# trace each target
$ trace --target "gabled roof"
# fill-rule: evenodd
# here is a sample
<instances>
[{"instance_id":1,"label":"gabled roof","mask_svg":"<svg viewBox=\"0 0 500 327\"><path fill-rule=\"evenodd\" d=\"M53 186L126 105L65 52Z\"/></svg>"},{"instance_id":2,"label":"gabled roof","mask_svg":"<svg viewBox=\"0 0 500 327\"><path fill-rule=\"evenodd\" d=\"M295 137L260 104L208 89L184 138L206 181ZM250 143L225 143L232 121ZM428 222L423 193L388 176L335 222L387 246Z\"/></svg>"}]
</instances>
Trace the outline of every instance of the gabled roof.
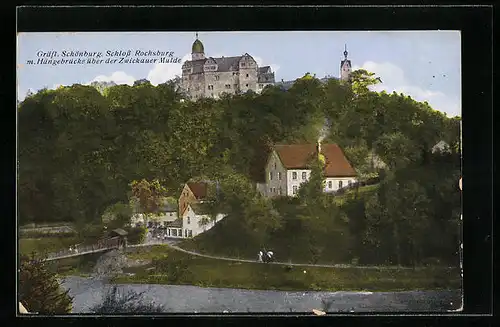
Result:
<instances>
[{"instance_id":1,"label":"gabled roof","mask_svg":"<svg viewBox=\"0 0 500 327\"><path fill-rule=\"evenodd\" d=\"M196 199L200 200L204 198L206 198L207 194L208 186L206 182L188 182L187 185L196 198Z\"/></svg>"},{"instance_id":2,"label":"gabled roof","mask_svg":"<svg viewBox=\"0 0 500 327\"><path fill-rule=\"evenodd\" d=\"M290 169L304 169L308 168L309 163L316 157L316 144L290 144L288 145L275 145L274 148L280 159L285 168Z\"/></svg>"},{"instance_id":3,"label":"gabled roof","mask_svg":"<svg viewBox=\"0 0 500 327\"><path fill-rule=\"evenodd\" d=\"M259 67L258 69L258 73L261 74L271 73L272 71L271 72L271 67L269 66L262 66L264 67Z\"/></svg>"},{"instance_id":4,"label":"gabled roof","mask_svg":"<svg viewBox=\"0 0 500 327\"><path fill-rule=\"evenodd\" d=\"M225 72L233 70L238 70L239 68L239 61L241 60L242 56L234 56L232 57L227 57L213 58L216 62L218 66L218 72Z\"/></svg>"},{"instance_id":5,"label":"gabled roof","mask_svg":"<svg viewBox=\"0 0 500 327\"><path fill-rule=\"evenodd\" d=\"M317 157L317 144L292 144L290 145L275 145L274 149L278 155L282 163L286 169L309 169L309 163ZM325 167L324 171L325 177L339 177L356 176L357 174L348 161L343 152L337 144L321 144L321 152L325 158Z\"/></svg>"},{"instance_id":6,"label":"gabled roof","mask_svg":"<svg viewBox=\"0 0 500 327\"><path fill-rule=\"evenodd\" d=\"M345 156L343 152L339 146L335 144L321 144L321 152L325 157L326 162L325 173L325 177L347 177L356 176L357 174Z\"/></svg>"},{"instance_id":7,"label":"gabled roof","mask_svg":"<svg viewBox=\"0 0 500 327\"><path fill-rule=\"evenodd\" d=\"M109 233L112 233L117 234L121 236L125 236L129 234L124 230L120 228L118 228L113 230Z\"/></svg>"}]
</instances>

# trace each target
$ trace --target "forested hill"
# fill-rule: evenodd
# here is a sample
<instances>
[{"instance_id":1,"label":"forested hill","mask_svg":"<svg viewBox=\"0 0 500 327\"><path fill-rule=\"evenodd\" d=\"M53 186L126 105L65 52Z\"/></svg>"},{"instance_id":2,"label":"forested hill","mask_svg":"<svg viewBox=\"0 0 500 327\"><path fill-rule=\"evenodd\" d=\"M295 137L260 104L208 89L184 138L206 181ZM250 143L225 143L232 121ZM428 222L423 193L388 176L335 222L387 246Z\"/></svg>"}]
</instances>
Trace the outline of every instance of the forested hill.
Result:
<instances>
[{"instance_id":1,"label":"forested hill","mask_svg":"<svg viewBox=\"0 0 500 327\"><path fill-rule=\"evenodd\" d=\"M18 188L19 218L21 222L74 221L97 221L106 208L115 203L128 201L129 183L134 180L158 178L173 197L177 197L182 184L192 177L234 174L255 181L262 177L262 170L271 144L278 142L315 142L326 118L332 123L326 141L339 143L359 171L369 173L371 168L364 161L371 149L394 171L426 164L430 159L430 148L441 139L447 141L456 155L459 141L459 118L448 118L424 103L419 103L404 95L369 92L368 86L377 82L373 75L365 71L355 71L352 85L341 85L335 78L325 83L309 76L300 79L287 91L275 87L268 87L260 94L249 93L193 102L183 98L171 82L155 86L148 83L112 86L101 92L92 86L76 85L50 90L42 90L26 98L18 107L19 148L19 173Z\"/></svg>"}]
</instances>

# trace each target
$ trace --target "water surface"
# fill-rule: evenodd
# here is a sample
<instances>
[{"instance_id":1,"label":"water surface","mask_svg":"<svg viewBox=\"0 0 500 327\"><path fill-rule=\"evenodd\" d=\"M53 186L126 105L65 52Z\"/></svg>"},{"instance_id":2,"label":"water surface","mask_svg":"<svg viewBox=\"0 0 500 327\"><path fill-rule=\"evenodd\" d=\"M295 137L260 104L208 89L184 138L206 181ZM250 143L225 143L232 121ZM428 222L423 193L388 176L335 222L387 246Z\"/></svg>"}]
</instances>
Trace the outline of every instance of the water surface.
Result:
<instances>
[{"instance_id":1,"label":"water surface","mask_svg":"<svg viewBox=\"0 0 500 327\"><path fill-rule=\"evenodd\" d=\"M199 287L195 286L175 285L120 284L118 288L120 292L131 290L138 292L144 292L143 296L145 301L151 301L164 307L166 312L187 313L203 313L222 312L226 311L235 313L254 312L309 312L313 309L325 310L323 301L329 304L328 312L429 312L455 310L461 306L461 290L390 292L346 292L292 291L252 290ZM88 313L91 307L101 302L106 289L111 286L103 279L98 278L68 277L62 281L62 286L69 289L69 294L74 297L73 313Z\"/></svg>"}]
</instances>

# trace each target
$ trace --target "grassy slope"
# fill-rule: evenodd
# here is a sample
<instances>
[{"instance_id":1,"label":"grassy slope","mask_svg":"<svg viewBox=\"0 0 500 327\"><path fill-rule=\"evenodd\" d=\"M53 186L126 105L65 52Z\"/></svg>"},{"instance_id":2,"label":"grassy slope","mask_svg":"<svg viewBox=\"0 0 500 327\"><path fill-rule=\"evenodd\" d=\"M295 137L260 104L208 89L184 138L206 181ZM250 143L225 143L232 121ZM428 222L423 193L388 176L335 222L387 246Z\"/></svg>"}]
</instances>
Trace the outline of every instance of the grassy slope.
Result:
<instances>
[{"instance_id":1,"label":"grassy slope","mask_svg":"<svg viewBox=\"0 0 500 327\"><path fill-rule=\"evenodd\" d=\"M256 255L256 250L261 246L257 244L252 244L252 240L245 239L242 233L237 232L239 227L237 220L232 217L227 217L210 230L192 239L183 240L180 245L181 247L202 253L241 258L251 259L255 259ZM304 244L301 238L305 235L278 235L271 236L269 247L273 249L278 255L282 255L279 259L280 261L293 262L310 263L311 257L309 250L303 246L294 246L294 244ZM343 194L334 197L334 201L340 206L347 201L355 198L356 194L356 190L351 190ZM378 188L378 184L360 187L357 195L360 197L368 197L375 193ZM328 249L316 263L327 263L338 262L334 252L328 253ZM335 244L336 240L332 239L329 248L334 249L338 246L345 246L342 244ZM294 247L293 254L289 255L284 255L290 250L286 248L290 245Z\"/></svg>"},{"instance_id":2,"label":"grassy slope","mask_svg":"<svg viewBox=\"0 0 500 327\"><path fill-rule=\"evenodd\" d=\"M154 247L134 249L135 253L127 254L132 259L163 259L162 268L154 269L154 265L150 264L137 268L129 269L128 272L135 272L134 276L122 276L115 278L113 282L122 283L175 284L195 285L205 287L217 287L251 289L308 290L354 290L387 291L426 289L447 289L460 287L460 281L457 271L451 271L443 269L407 270L389 270L344 268L340 269L313 267L304 268L254 263L241 263L210 259L193 256L170 249L166 246L152 246Z\"/></svg>"}]
</instances>

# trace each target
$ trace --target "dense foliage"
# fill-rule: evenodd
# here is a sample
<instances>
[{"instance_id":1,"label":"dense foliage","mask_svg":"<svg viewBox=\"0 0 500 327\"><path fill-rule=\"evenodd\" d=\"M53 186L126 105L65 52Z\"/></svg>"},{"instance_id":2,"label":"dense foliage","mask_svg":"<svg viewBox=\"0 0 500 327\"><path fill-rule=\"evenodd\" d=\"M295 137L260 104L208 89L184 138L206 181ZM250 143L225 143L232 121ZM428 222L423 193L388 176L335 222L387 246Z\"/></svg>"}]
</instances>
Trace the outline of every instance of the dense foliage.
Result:
<instances>
[{"instance_id":1,"label":"dense foliage","mask_svg":"<svg viewBox=\"0 0 500 327\"><path fill-rule=\"evenodd\" d=\"M98 222L107 208L117 203L128 203L131 196L137 196L144 211L154 211L158 204L154 198L159 195L177 198L184 183L195 176L220 181L220 191L214 201L214 211L223 211L229 215L220 227L200 237L200 242L220 245L219 249L241 253L260 246L273 246L283 257L302 257L317 261L353 261L419 264L431 258L455 263L458 215L460 199L457 183L459 176L459 118L449 118L429 106L404 95L372 92L369 86L381 82L373 74L360 70L353 73L353 84L343 84L333 78L324 83L309 75L297 80L289 90L269 86L260 94L250 93L224 96L220 99L204 99L194 102L184 98L170 82L153 87L150 83L112 86L101 93L93 87L80 85L40 91L19 104L19 218L22 223L55 221ZM322 194L314 183L321 182L320 176L303 187L298 198L270 201L260 198L254 184L263 179L263 169L272 144L286 142L315 142L324 129L325 120L330 128L324 141L340 144L362 178L384 174L376 192L340 203L331 197ZM441 139L451 146L451 153L435 154L430 150ZM375 155L386 164L386 171L380 172L369 159ZM209 236L216 233L226 233L225 237ZM127 214L113 207L122 217Z\"/></svg>"},{"instance_id":2,"label":"dense foliage","mask_svg":"<svg viewBox=\"0 0 500 327\"><path fill-rule=\"evenodd\" d=\"M139 227L135 227L125 228L128 233L127 238L127 242L130 244L138 244L143 243L146 237L147 231L145 227L137 226Z\"/></svg>"},{"instance_id":3,"label":"dense foliage","mask_svg":"<svg viewBox=\"0 0 500 327\"><path fill-rule=\"evenodd\" d=\"M49 270L45 262L35 256L27 256L23 255L20 262L18 291L19 299L26 307L29 312L44 314L66 314L71 312L72 308L72 298L68 295L68 291L63 290L59 283L55 274Z\"/></svg>"}]
</instances>

